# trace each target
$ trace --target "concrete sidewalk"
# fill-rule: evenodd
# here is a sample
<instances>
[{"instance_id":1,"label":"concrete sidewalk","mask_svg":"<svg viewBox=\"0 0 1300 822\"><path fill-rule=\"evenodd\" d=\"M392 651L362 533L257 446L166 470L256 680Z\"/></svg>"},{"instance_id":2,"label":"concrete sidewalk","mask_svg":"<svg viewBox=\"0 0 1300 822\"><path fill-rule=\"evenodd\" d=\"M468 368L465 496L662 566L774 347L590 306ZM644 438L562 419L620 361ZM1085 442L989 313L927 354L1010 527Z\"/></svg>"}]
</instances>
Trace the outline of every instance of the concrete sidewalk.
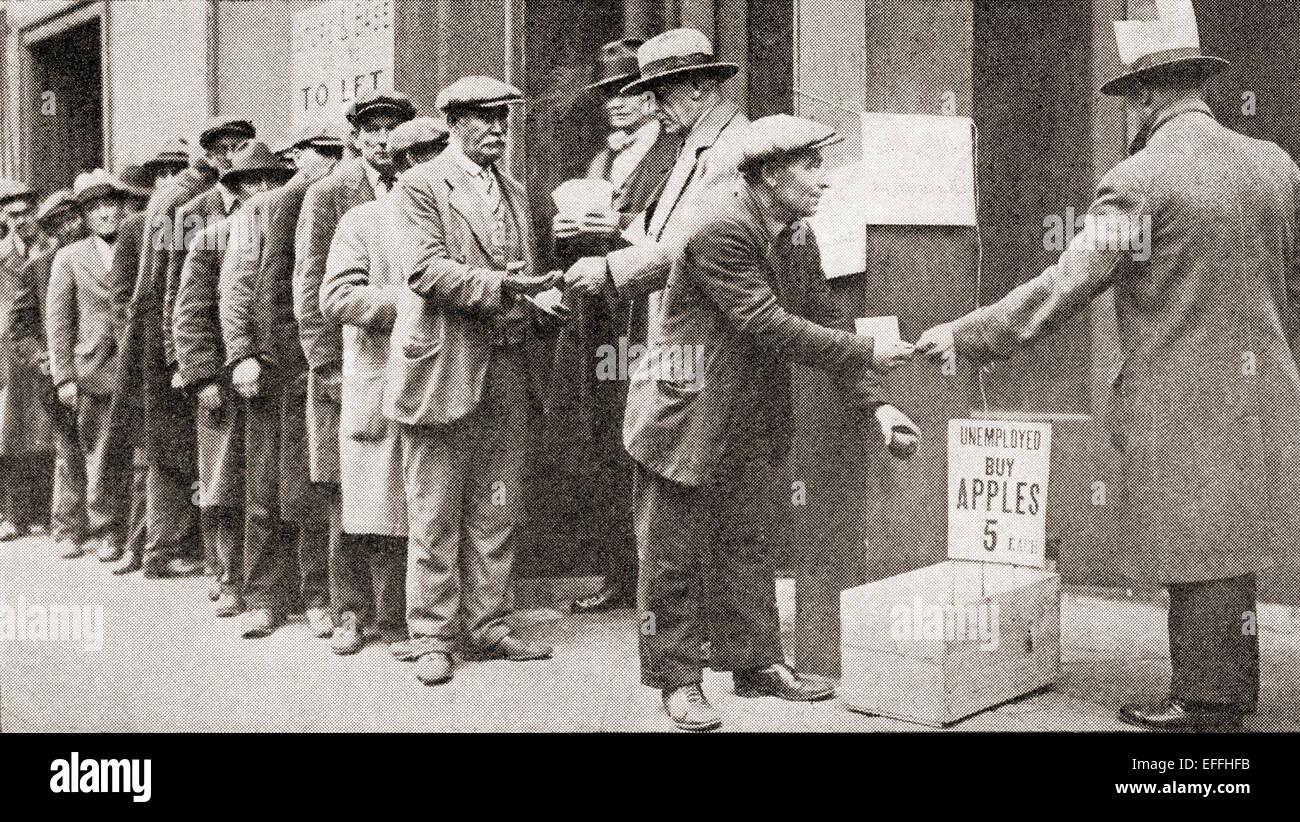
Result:
<instances>
[{"instance_id":1,"label":"concrete sidewalk","mask_svg":"<svg viewBox=\"0 0 1300 822\"><path fill-rule=\"evenodd\" d=\"M114 577L92 557L66 561L52 558L53 544L44 536L0 544L0 604L13 608L20 596L30 603L99 605L104 609L103 647L95 651L79 643L24 640L0 641L0 731L671 731L658 706L658 693L638 684L635 622L630 611L557 619L535 611L523 631L555 643L555 658L541 662L478 661L460 666L452 683L431 689L416 682L411 665L394 660L382 644L371 644L353 657L337 657L297 619L264 640L239 639L235 621L212 618L206 578L153 581L138 576ZM1169 677L1165 613L1160 604L1071 588L1062 599L1062 676L1054 688L969 718L955 726L956 731L1132 731L1114 718L1121 703L1164 691ZM808 705L733 696L730 676L707 672L705 688L726 719L725 731L924 731L923 726L849 712L837 699ZM1300 633L1291 620L1261 631L1262 689L1260 710L1245 726L1254 731L1300 731ZM789 583L782 585L783 612L792 606Z\"/></svg>"}]
</instances>

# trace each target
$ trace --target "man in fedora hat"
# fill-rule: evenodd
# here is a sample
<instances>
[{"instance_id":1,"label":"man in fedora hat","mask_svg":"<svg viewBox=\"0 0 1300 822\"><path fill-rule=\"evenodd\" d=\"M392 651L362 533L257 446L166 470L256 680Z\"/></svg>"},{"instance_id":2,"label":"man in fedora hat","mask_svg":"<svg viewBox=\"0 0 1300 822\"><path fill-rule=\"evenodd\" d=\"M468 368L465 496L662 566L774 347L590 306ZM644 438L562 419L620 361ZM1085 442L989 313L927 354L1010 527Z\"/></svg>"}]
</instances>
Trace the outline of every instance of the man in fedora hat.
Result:
<instances>
[{"instance_id":1,"label":"man in fedora hat","mask_svg":"<svg viewBox=\"0 0 1300 822\"><path fill-rule=\"evenodd\" d=\"M329 510L329 555L335 558L342 547L339 448L339 425L342 378L342 326L325 318L320 309L320 291L332 237L342 216L350 209L390 193L396 180L388 142L393 129L417 115L416 107L404 93L378 88L362 94L347 107L344 115L353 128L352 140L359 157L340 163L331 174L308 188L299 218L293 280L295 310L303 352L308 362L307 432L311 482ZM328 610L328 597L309 604L308 616L312 632L319 637L331 637L335 626Z\"/></svg>"},{"instance_id":2,"label":"man in fedora hat","mask_svg":"<svg viewBox=\"0 0 1300 822\"><path fill-rule=\"evenodd\" d=\"M297 226L307 190L337 167L338 155L327 142L309 141L296 150L294 176L283 186L252 197L231 220L231 248L223 262L219 305L227 368L231 369L231 384L244 406L245 522L242 598L245 610L240 619L240 634L247 638L265 637L275 630L296 601L313 608L328 602L327 559L330 535L328 503L311 484L306 423L308 370L295 317L293 286Z\"/></svg>"},{"instance_id":3,"label":"man in fedora hat","mask_svg":"<svg viewBox=\"0 0 1300 822\"><path fill-rule=\"evenodd\" d=\"M1280 147L1237 134L1217 123L1202 98L1204 81L1227 63L1201 53L1191 0L1160 2L1160 20L1115 23L1124 72L1101 89L1125 99L1132 154L1103 177L1090 210L1091 222L1054 265L998 302L922 335L917 351L938 360L959 354L978 362L1003 359L1062 323L1101 293L1113 287L1123 359L1113 378L1104 417L1123 469L1118 505L1123 521L1115 536L1130 543L1119 570L1130 579L1168 586L1172 677L1167 698L1124 706L1119 716L1127 723L1167 730L1236 727L1257 705L1259 671L1254 575L1269 544L1295 544L1300 538L1300 474L1300 380L1293 347L1297 329L1292 299L1300 283L1297 212L1300 207L1300 170Z\"/></svg>"},{"instance_id":4,"label":"man in fedora hat","mask_svg":"<svg viewBox=\"0 0 1300 822\"><path fill-rule=\"evenodd\" d=\"M547 408L546 442L554 444L557 481L576 483L575 492L556 496L578 500L578 508L560 513L578 522L597 521L602 525L600 552L604 582L598 590L573 602L573 613L597 612L631 605L635 600L637 561L628 500L632 473L621 444L621 427L626 390L623 381L601 379L596 372L603 346L618 347L619 338L628 331L628 302L600 295L568 297L571 315L556 337ZM565 267L582 257L609 253L621 231L642 214L662 187L681 147L680 132L664 129L642 94L623 94L623 87L640 77L637 53L643 41L624 38L602 46L594 80L586 89L599 97L610 131L606 146L590 162L587 177L609 181L614 189L612 208L578 217L558 213L552 225L557 255Z\"/></svg>"},{"instance_id":5,"label":"man in fedora hat","mask_svg":"<svg viewBox=\"0 0 1300 822\"><path fill-rule=\"evenodd\" d=\"M399 304L418 300L406 284L400 257L402 227L395 197L384 197L350 210L341 220L333 238L320 295L320 308L325 317L351 329L343 338L344 377L341 394L340 451L343 534L339 551L330 561L331 604L337 626L331 639L331 650L339 655L355 653L364 645L366 628L374 629L389 645L407 640L405 611L406 543L408 531L400 428L381 414L390 339ZM450 133L441 118L422 116L396 126L388 140L397 173L435 159L446 148Z\"/></svg>"},{"instance_id":6,"label":"man in fedora hat","mask_svg":"<svg viewBox=\"0 0 1300 822\"><path fill-rule=\"evenodd\" d=\"M659 291L664 284L676 250L682 244L682 218L691 211L690 201L719 181L735 177L735 164L726 152L713 151L717 143L740 132L749 121L735 104L723 99L718 85L739 71L736 64L718 61L708 37L695 29L674 29L653 37L638 48L639 77L620 90L625 95L651 93L661 122L667 127L681 130L683 145L662 190L644 218L631 225L637 241L603 256L590 256L577 260L565 273L566 284L577 293L594 294L608 289L625 300L649 298L646 312L632 311L633 325L644 314L645 326L630 328L631 339L649 339L656 330L660 312Z\"/></svg>"},{"instance_id":7,"label":"man in fedora hat","mask_svg":"<svg viewBox=\"0 0 1300 822\"><path fill-rule=\"evenodd\" d=\"M190 145L184 138L177 138L162 145L156 155L142 164L143 169L152 176L152 186L157 187L186 169L190 164Z\"/></svg>"},{"instance_id":8,"label":"man in fedora hat","mask_svg":"<svg viewBox=\"0 0 1300 822\"><path fill-rule=\"evenodd\" d=\"M80 207L71 190L61 190L49 195L36 210L36 221L47 240L49 249L32 258L24 268L21 286L15 294L11 308L9 326L20 352L27 353L41 375L39 396L42 412L49 421L55 456L52 488L50 498L50 532L60 556L78 556L82 554L85 531L85 462L77 440L75 416L70 409L58 402L57 393L50 377L49 358L45 327L45 303L53 261L56 251L84 237L84 221Z\"/></svg>"},{"instance_id":9,"label":"man in fedora hat","mask_svg":"<svg viewBox=\"0 0 1300 822\"><path fill-rule=\"evenodd\" d=\"M813 702L833 695L833 685L822 678L798 675L786 664L779 636L772 555L764 533L772 519L771 473L780 468L791 445L791 367L794 362L824 369L834 377L852 406L877 425L887 446L897 434L917 435L911 420L881 397L877 372L887 372L910 356L911 346L852 333L832 300L804 219L814 214L826 185L821 149L842 139L831 128L803 119L780 114L757 121L731 139L744 181L721 187L685 220L686 239L665 287L662 322L631 377L623 441L636 466L634 501L638 545L643 561L638 602L651 629L639 632L642 683L662 690L663 708L679 729L711 730L723 722L702 691L703 643L709 641L708 666L732 673L737 695ZM672 352L703 349L702 374L682 369Z\"/></svg>"},{"instance_id":10,"label":"man in fedora hat","mask_svg":"<svg viewBox=\"0 0 1300 822\"><path fill-rule=\"evenodd\" d=\"M522 91L493 77L463 77L440 92L435 102L451 128L451 144L437 159L409 170L397 190L407 281L417 297L397 319L384 394L384 415L401 426L408 515L407 625L412 638L402 657L416 660L416 677L429 686L452 678L452 652L459 638L467 653L523 661L550 657L551 646L515 635L509 624L509 592L515 553L515 529L523 516L531 409L541 390L532 296L553 286L556 278L539 270L524 188L499 166L505 152L509 106L523 101Z\"/></svg>"},{"instance_id":11,"label":"man in fedora hat","mask_svg":"<svg viewBox=\"0 0 1300 822\"><path fill-rule=\"evenodd\" d=\"M118 233L125 215L128 192L116 178L101 169L77 176L73 191L81 209L90 235L59 250L53 259L47 298L46 328L51 374L60 402L76 411L76 424L86 480L86 542L98 545L96 553L103 562L120 559L129 519L131 480L131 451L123 420L114 413L114 395L123 389L118 380L122 335L128 314L127 307L132 285L128 277L115 278L113 260Z\"/></svg>"},{"instance_id":12,"label":"man in fedora hat","mask_svg":"<svg viewBox=\"0 0 1300 822\"><path fill-rule=\"evenodd\" d=\"M148 462L147 498L148 540L143 564L146 577L187 576L203 572L198 522L194 512L197 472L192 399L182 390L171 346L170 310L185 252L186 220L191 235L215 215L226 216L235 196L217 185L220 172L230 167L230 157L239 146L256 135L250 123L240 119L220 118L210 121L198 140L204 152L156 193L139 222L139 255L123 380L145 411L139 439ZM123 241L134 238L135 221L131 217L124 225Z\"/></svg>"},{"instance_id":13,"label":"man in fedora hat","mask_svg":"<svg viewBox=\"0 0 1300 822\"><path fill-rule=\"evenodd\" d=\"M224 365L225 357L218 307L223 256L243 251L228 244L231 222L229 217L204 228L195 235L183 264L172 316L173 339L178 371L184 389L195 397L201 517L226 523L231 537L217 541L218 597L215 610L218 617L236 616L244 609L239 597L242 575L244 477L242 404L235 402ZM293 173L260 141L250 141L233 154L231 168L222 175L220 184L237 195L231 214L250 198L283 184Z\"/></svg>"},{"instance_id":14,"label":"man in fedora hat","mask_svg":"<svg viewBox=\"0 0 1300 822\"><path fill-rule=\"evenodd\" d=\"M21 290L25 268L30 260L44 251L44 240L35 219L36 192L22 182L0 179L0 214L6 233L0 241L0 496L4 505L0 522L0 542L26 535L40 517L40 511L46 505L38 495L47 491L52 445L47 421L35 401L43 379L25 346L21 349L8 324L13 298ZM38 482L44 476L47 482Z\"/></svg>"}]
</instances>

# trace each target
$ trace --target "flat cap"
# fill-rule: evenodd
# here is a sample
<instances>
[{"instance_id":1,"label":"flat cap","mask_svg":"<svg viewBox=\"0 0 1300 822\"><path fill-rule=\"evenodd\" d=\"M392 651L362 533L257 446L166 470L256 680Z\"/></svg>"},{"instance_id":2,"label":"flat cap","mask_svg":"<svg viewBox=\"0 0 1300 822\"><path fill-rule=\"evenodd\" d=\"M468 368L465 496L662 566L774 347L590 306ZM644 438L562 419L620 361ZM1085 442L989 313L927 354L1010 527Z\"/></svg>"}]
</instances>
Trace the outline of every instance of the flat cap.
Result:
<instances>
[{"instance_id":1,"label":"flat cap","mask_svg":"<svg viewBox=\"0 0 1300 822\"><path fill-rule=\"evenodd\" d=\"M31 199L35 197L35 191L25 184L15 180L7 178L0 178L0 206L19 199Z\"/></svg>"},{"instance_id":2,"label":"flat cap","mask_svg":"<svg viewBox=\"0 0 1300 822\"><path fill-rule=\"evenodd\" d=\"M35 217L38 222L43 223L59 215L77 210L79 204L70 189L63 189L50 194L38 207Z\"/></svg>"},{"instance_id":3,"label":"flat cap","mask_svg":"<svg viewBox=\"0 0 1300 822\"><path fill-rule=\"evenodd\" d=\"M100 167L90 172L81 173L76 177L73 188L73 195L80 205L84 206L89 202L98 198L115 195L124 197L129 196L130 192L121 182L118 178Z\"/></svg>"},{"instance_id":4,"label":"flat cap","mask_svg":"<svg viewBox=\"0 0 1300 822\"><path fill-rule=\"evenodd\" d=\"M456 81L441 91L437 96L435 105L438 110L445 112L455 108L495 108L524 101L523 92L514 86L491 77L483 76L467 76Z\"/></svg>"},{"instance_id":5,"label":"flat cap","mask_svg":"<svg viewBox=\"0 0 1300 822\"><path fill-rule=\"evenodd\" d=\"M345 111L345 118L356 127L365 117L380 113L386 113L406 121L417 115L417 109L406 94L389 89L372 89L363 93L349 104Z\"/></svg>"},{"instance_id":6,"label":"flat cap","mask_svg":"<svg viewBox=\"0 0 1300 822\"><path fill-rule=\"evenodd\" d=\"M206 150L217 137L224 133L231 133L249 139L256 137L256 129L249 121L227 117L213 117L208 120L199 136L199 146Z\"/></svg>"},{"instance_id":7,"label":"flat cap","mask_svg":"<svg viewBox=\"0 0 1300 822\"><path fill-rule=\"evenodd\" d=\"M165 143L160 147L156 156L146 161L142 165L145 170L154 173L160 166L171 165L189 166L190 161L190 148L188 142L183 138L176 138Z\"/></svg>"},{"instance_id":8,"label":"flat cap","mask_svg":"<svg viewBox=\"0 0 1300 822\"><path fill-rule=\"evenodd\" d=\"M797 154L842 142L844 138L828 126L806 119L784 114L778 114L758 119L753 122L737 137L735 146L739 170L744 172L770 160L786 155Z\"/></svg>"},{"instance_id":9,"label":"flat cap","mask_svg":"<svg viewBox=\"0 0 1300 822\"><path fill-rule=\"evenodd\" d=\"M428 116L419 116L396 127L389 136L389 150L393 155L419 145L432 144L445 146L449 138L449 131L444 119Z\"/></svg>"},{"instance_id":10,"label":"flat cap","mask_svg":"<svg viewBox=\"0 0 1300 822\"><path fill-rule=\"evenodd\" d=\"M300 127L291 137L280 143L273 149L276 154L285 154L294 149L314 146L339 149L343 149L345 142L344 135L347 130L346 125L342 123L319 122Z\"/></svg>"}]
</instances>

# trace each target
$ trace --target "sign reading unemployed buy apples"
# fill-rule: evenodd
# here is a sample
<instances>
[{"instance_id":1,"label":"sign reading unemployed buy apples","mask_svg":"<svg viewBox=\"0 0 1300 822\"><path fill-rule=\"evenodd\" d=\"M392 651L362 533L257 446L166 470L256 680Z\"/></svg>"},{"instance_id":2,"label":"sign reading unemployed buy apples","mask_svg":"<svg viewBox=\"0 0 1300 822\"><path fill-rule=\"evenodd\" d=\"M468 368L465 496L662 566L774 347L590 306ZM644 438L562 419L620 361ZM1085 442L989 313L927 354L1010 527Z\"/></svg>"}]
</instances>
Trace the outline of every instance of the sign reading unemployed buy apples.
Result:
<instances>
[{"instance_id":1,"label":"sign reading unemployed buy apples","mask_svg":"<svg viewBox=\"0 0 1300 822\"><path fill-rule=\"evenodd\" d=\"M1012 564L1041 568L1045 567L1045 513L1050 462L1051 425L1046 423L956 419L949 423L948 545L950 559Z\"/></svg>"}]
</instances>

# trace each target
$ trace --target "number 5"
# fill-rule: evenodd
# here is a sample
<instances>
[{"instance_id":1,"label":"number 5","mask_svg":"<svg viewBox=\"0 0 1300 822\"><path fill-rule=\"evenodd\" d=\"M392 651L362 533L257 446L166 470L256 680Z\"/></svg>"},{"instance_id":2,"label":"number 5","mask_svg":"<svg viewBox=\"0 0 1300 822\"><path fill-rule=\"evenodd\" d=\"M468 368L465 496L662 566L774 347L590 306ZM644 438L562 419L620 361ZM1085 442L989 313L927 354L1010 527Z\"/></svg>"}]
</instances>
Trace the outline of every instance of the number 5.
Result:
<instances>
[{"instance_id":1,"label":"number 5","mask_svg":"<svg viewBox=\"0 0 1300 822\"><path fill-rule=\"evenodd\" d=\"M986 521L984 533L983 547L988 551L995 551L997 542L997 533L995 529L997 522L994 518Z\"/></svg>"}]
</instances>

